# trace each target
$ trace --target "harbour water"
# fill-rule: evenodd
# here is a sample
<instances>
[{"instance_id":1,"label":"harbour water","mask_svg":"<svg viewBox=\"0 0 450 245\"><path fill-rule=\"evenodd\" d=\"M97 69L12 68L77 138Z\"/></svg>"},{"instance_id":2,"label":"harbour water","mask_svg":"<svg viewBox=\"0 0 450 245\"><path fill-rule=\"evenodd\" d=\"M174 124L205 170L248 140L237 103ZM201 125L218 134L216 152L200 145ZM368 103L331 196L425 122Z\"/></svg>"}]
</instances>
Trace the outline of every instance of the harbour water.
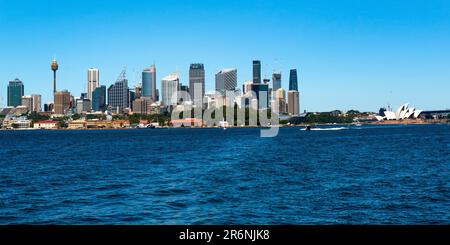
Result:
<instances>
[{"instance_id":1,"label":"harbour water","mask_svg":"<svg viewBox=\"0 0 450 245\"><path fill-rule=\"evenodd\" d=\"M450 125L392 125L390 126L328 127L324 130L305 131L298 127L281 128L278 137L261 139L258 128L202 129L97 130L21 131L0 131L0 224L450 224Z\"/></svg>"}]
</instances>

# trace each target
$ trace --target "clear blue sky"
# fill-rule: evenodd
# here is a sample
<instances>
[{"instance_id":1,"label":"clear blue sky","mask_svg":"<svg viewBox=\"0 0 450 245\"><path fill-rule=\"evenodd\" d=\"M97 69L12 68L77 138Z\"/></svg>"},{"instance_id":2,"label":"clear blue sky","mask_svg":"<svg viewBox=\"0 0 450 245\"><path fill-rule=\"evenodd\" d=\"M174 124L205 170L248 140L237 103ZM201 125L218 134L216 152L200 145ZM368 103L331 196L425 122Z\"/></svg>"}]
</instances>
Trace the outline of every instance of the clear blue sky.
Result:
<instances>
[{"instance_id":1,"label":"clear blue sky","mask_svg":"<svg viewBox=\"0 0 450 245\"><path fill-rule=\"evenodd\" d=\"M44 103L52 100L52 75L49 64L55 55L60 64L58 75L58 90L67 89L77 96L86 88L86 71L90 67L99 67L101 83L108 86L115 81L122 68L126 66L131 86L135 84L141 70L155 62L157 69L158 88L162 77L178 69L183 83L188 83L188 66L193 62L205 63L207 90L214 90L214 74L221 68L234 67L238 69L238 85L252 78L252 59L262 60L263 76L270 77L274 69L281 70L283 77L283 87L287 89L289 68L299 69L299 88L301 92L301 110L318 111L358 109L368 111L375 111L389 103L395 106L408 102L421 109L441 109L450 108L450 1L416 0L401 1L397 0L281 1L258 0L222 1L204 0L188 1L123 1L67 0L52 1L36 0L30 1L0 0L0 80L2 105L6 104L6 89L8 81L18 77L25 83L25 94L42 93Z\"/></svg>"}]
</instances>

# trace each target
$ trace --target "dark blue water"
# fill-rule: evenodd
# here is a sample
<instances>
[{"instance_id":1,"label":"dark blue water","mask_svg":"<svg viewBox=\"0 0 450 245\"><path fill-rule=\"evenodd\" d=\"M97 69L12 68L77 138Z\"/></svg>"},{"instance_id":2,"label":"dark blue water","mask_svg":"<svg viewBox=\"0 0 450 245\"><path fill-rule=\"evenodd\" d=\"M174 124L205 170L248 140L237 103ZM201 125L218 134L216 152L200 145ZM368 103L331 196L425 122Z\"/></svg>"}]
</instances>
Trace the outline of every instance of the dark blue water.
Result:
<instances>
[{"instance_id":1,"label":"dark blue water","mask_svg":"<svg viewBox=\"0 0 450 245\"><path fill-rule=\"evenodd\" d=\"M337 224L450 224L450 126L446 125L411 126L373 126L341 130L301 131L299 127L282 128L276 138L259 138L259 129L190 129L63 131L0 131L0 224Z\"/></svg>"}]
</instances>

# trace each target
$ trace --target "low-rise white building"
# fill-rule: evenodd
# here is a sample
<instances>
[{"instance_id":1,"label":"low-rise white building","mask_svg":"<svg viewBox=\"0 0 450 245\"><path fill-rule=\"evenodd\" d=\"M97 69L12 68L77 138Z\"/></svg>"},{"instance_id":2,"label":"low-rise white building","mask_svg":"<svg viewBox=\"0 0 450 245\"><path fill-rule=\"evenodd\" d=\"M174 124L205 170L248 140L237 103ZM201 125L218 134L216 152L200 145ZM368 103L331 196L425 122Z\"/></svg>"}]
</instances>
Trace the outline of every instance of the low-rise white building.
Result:
<instances>
[{"instance_id":1,"label":"low-rise white building","mask_svg":"<svg viewBox=\"0 0 450 245\"><path fill-rule=\"evenodd\" d=\"M33 128L38 129L58 129L59 127L59 122L55 121L47 120L43 120L45 121L39 121L35 123L34 122Z\"/></svg>"}]
</instances>

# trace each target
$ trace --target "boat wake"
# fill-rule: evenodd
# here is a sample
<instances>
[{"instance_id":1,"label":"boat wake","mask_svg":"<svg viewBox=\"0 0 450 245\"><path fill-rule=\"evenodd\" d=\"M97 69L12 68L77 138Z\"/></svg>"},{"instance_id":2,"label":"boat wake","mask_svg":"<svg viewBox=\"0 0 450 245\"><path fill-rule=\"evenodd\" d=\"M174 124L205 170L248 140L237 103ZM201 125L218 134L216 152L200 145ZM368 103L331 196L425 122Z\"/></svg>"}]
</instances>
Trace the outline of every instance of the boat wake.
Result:
<instances>
[{"instance_id":1,"label":"boat wake","mask_svg":"<svg viewBox=\"0 0 450 245\"><path fill-rule=\"evenodd\" d=\"M334 127L332 128L311 128L310 131L331 131L346 130L350 128L345 127ZM304 128L302 129L299 130L306 131L306 128Z\"/></svg>"}]
</instances>

